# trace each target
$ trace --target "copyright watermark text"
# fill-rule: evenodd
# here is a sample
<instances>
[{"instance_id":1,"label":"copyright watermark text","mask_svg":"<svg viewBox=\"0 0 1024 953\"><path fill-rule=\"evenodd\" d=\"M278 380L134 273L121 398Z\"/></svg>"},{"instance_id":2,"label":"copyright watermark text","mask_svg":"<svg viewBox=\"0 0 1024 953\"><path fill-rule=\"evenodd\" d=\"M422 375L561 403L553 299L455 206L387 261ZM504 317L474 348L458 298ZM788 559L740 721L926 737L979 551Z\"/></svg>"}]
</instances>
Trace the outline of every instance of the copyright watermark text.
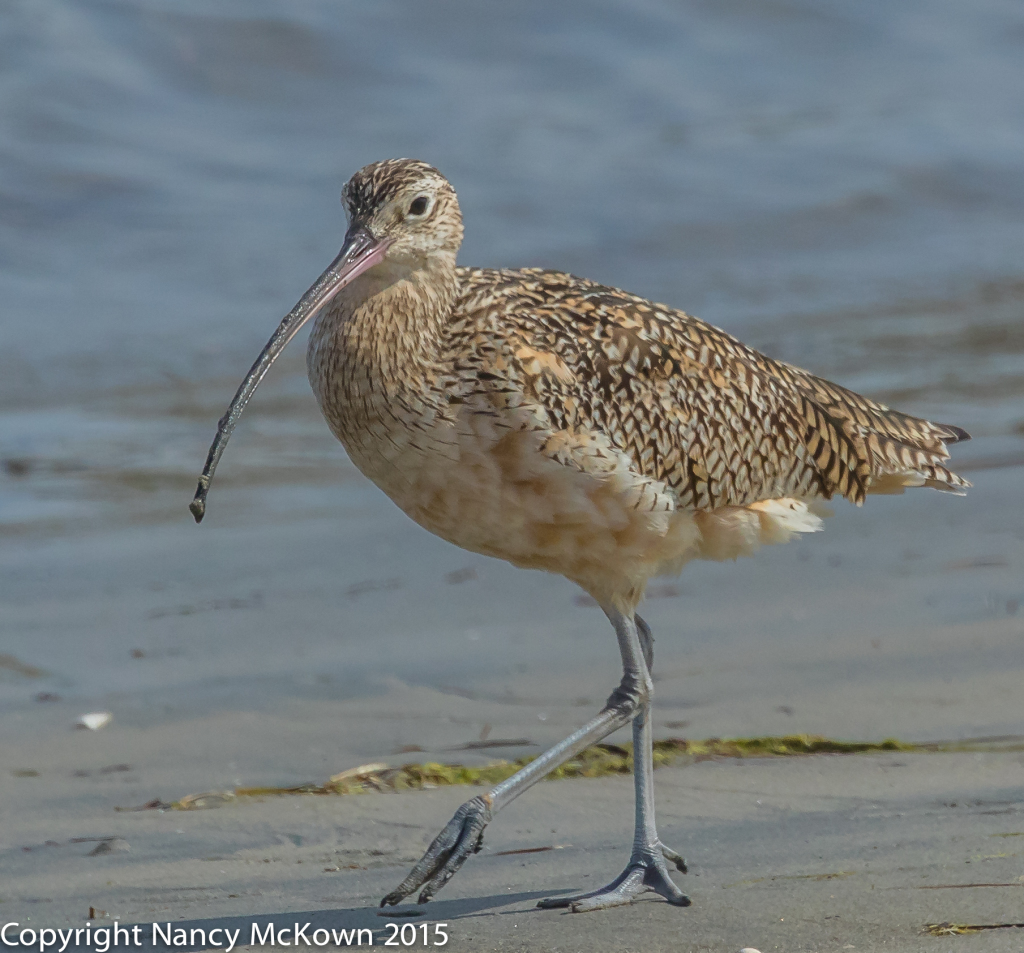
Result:
<instances>
[{"instance_id":1,"label":"copyright watermark text","mask_svg":"<svg viewBox=\"0 0 1024 953\"><path fill-rule=\"evenodd\" d=\"M273 922L250 924L248 931L241 927L182 927L169 922L125 927L114 921L113 925L58 928L24 926L18 922L6 922L0 929L0 942L3 946L48 953L65 953L69 950L85 949L93 953L109 953L131 948L219 949L231 953L239 943L256 946L320 948L330 945L338 947L368 947L379 946L403 948L445 947L449 941L448 923L387 923L378 937L368 928L337 929L313 926L310 922L279 925Z\"/></svg>"}]
</instances>

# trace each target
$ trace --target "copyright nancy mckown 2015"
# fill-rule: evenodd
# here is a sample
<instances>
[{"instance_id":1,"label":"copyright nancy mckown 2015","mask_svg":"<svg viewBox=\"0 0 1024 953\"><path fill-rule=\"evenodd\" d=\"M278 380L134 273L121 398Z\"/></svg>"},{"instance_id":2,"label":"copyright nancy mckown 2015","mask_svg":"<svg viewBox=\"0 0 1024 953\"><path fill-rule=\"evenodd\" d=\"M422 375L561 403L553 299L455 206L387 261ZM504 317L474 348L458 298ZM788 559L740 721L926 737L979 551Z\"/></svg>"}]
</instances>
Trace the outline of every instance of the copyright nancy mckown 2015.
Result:
<instances>
[{"instance_id":1,"label":"copyright nancy mckown 2015","mask_svg":"<svg viewBox=\"0 0 1024 953\"><path fill-rule=\"evenodd\" d=\"M0 940L4 946L49 953L65 953L69 950L87 950L91 953L109 953L131 948L197 950L220 949L229 953L238 945L284 947L369 947L378 946L404 948L445 947L449 939L447 923L386 923L376 936L369 928L338 929L312 926L309 922L277 925L274 921L234 927L184 927L168 922L122 926L115 920L112 925L63 928L36 927L8 921L0 929Z\"/></svg>"}]
</instances>

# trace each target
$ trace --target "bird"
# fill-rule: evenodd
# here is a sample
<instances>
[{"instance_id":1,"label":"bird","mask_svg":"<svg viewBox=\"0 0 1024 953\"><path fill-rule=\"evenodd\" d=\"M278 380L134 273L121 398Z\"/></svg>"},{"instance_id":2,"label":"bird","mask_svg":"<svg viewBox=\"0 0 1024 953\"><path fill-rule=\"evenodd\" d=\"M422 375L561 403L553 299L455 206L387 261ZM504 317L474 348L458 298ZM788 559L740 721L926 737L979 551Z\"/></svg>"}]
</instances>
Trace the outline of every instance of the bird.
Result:
<instances>
[{"instance_id":1,"label":"bird","mask_svg":"<svg viewBox=\"0 0 1024 953\"><path fill-rule=\"evenodd\" d=\"M481 848L484 830L502 808L561 764L630 723L634 745L635 832L630 856L622 873L600 889L542 899L539 906L584 912L625 904L650 891L681 908L691 903L671 875L688 871L684 857L663 843L656 829L652 771L653 635L637 610L649 578L678 572L692 559L729 560L822 528L825 501L838 496L860 506L869 495L927 486L961 495L970 484L945 467L950 445L970 438L962 428L915 418L750 348L729 334L684 312L571 274L537 268L497 269L458 266L464 225L455 189L436 168L418 159L392 159L369 164L354 174L341 192L348 225L340 253L281 322L222 416L190 509L198 523L203 517L214 471L240 415L273 362L303 325L315 318L307 349L308 377L324 418L356 467L416 522L456 546L522 567L557 573L578 585L601 606L615 633L624 673L601 710L584 725L492 789L463 803L404 880L380 904L396 905L415 893L424 904Z\"/></svg>"}]
</instances>

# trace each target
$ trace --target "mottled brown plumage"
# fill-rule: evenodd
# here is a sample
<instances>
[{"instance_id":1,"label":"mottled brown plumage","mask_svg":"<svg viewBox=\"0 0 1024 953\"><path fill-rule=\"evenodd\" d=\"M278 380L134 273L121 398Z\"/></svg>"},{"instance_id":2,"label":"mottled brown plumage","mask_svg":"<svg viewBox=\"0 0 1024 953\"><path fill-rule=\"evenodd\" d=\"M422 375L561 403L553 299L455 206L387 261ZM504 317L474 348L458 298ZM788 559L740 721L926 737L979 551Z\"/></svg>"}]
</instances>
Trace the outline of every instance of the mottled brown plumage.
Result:
<instances>
[{"instance_id":1,"label":"mottled brown plumage","mask_svg":"<svg viewBox=\"0 0 1024 953\"><path fill-rule=\"evenodd\" d=\"M948 444L967 437L963 430L904 415L747 347L733 337L683 312L572 275L536 269L500 270L455 267L462 228L455 191L435 169L412 160L394 160L365 167L347 184L344 196L351 222L379 237L395 236L385 262L356 279L320 314L309 347L310 378L326 418L358 466L420 524L465 548L569 576L606 604L633 607L649 575L676 570L691 557L728 558L818 527L813 503L840 495L860 504L867 494L924 485L957 491L968 484L944 467ZM408 215L416 196L426 196L430 208L421 218Z\"/></svg>"},{"instance_id":2,"label":"mottled brown plumage","mask_svg":"<svg viewBox=\"0 0 1024 953\"><path fill-rule=\"evenodd\" d=\"M913 473L947 490L968 485L941 465L948 457L945 445L968 437L963 430L904 415L790 365L766 357L722 331L683 312L567 274L533 269L506 271L458 268L459 291L445 343L453 360L477 375L467 390L479 390L499 351L508 363L507 381L544 409L553 430L599 431L630 456L639 472L667 483L680 506L703 510L789 496L831 498L836 492L858 504L888 476Z\"/></svg>"}]
</instances>

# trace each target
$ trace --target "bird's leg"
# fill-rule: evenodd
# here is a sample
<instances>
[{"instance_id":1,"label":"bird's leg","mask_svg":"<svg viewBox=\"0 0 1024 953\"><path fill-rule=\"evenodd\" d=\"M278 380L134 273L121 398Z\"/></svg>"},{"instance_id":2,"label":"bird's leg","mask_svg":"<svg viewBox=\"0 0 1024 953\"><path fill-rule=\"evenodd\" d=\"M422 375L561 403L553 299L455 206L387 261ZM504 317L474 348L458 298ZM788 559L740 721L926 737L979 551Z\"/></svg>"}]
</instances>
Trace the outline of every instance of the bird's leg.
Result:
<instances>
[{"instance_id":1,"label":"bird's leg","mask_svg":"<svg viewBox=\"0 0 1024 953\"><path fill-rule=\"evenodd\" d=\"M640 639L646 665L649 673L653 673L654 638L649 625L638 615L634 613L634 618ZM648 731L648 738L647 743L638 747L636 733L636 719L634 719L634 771L639 757L637 752L642 751L646 762L646 768L649 778L653 772L653 744L652 733ZM658 842L663 855L676 869L684 874L689 871L684 857L665 845L659 838ZM653 800L651 823L653 829ZM648 718L650 706L648 704Z\"/></svg>"},{"instance_id":2,"label":"bird's leg","mask_svg":"<svg viewBox=\"0 0 1024 953\"><path fill-rule=\"evenodd\" d=\"M671 880L666 860L684 873L687 869L684 859L662 843L656 831L653 789L653 759L650 694L649 690L633 720L635 804L635 827L633 848L629 863L623 872L605 887L587 893L543 900L537 905L543 908L568 908L573 912L585 912L630 903L640 894L649 891L658 893L673 905L688 906L690 901ZM645 665L649 667L653 661L653 639L649 627L638 617L634 617ZM612 623L618 625L613 615Z\"/></svg>"},{"instance_id":3,"label":"bird's leg","mask_svg":"<svg viewBox=\"0 0 1024 953\"><path fill-rule=\"evenodd\" d=\"M634 613L633 619L636 627L645 663L648 673L653 673L654 642L655 642L650 626L639 615Z\"/></svg>"},{"instance_id":4,"label":"bird's leg","mask_svg":"<svg viewBox=\"0 0 1024 953\"><path fill-rule=\"evenodd\" d=\"M397 904L421 887L418 902L427 902L459 870L470 854L480 850L484 828L500 809L566 761L629 722L649 700L652 687L637 626L632 619L612 610L605 609L615 628L623 666L623 678L599 714L585 725L491 790L464 803L437 837L403 882L381 901L381 906Z\"/></svg>"}]
</instances>

